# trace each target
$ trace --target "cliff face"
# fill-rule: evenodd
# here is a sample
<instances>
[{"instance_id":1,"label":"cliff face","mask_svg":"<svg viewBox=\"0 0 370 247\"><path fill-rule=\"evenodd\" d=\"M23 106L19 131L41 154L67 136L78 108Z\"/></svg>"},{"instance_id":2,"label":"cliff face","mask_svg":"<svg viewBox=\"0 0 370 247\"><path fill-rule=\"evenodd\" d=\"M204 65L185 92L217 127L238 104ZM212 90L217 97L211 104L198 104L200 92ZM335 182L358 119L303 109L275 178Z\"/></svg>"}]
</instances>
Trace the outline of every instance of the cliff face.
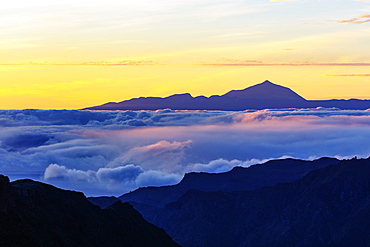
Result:
<instances>
[{"instance_id":1,"label":"cliff face","mask_svg":"<svg viewBox=\"0 0 370 247\"><path fill-rule=\"evenodd\" d=\"M82 193L71 191L62 190L49 185L29 180L22 180L10 183L8 177L0 176L0 246L178 246L163 230L145 221L142 217L130 204L118 202L103 210L89 202Z\"/></svg>"}]
</instances>

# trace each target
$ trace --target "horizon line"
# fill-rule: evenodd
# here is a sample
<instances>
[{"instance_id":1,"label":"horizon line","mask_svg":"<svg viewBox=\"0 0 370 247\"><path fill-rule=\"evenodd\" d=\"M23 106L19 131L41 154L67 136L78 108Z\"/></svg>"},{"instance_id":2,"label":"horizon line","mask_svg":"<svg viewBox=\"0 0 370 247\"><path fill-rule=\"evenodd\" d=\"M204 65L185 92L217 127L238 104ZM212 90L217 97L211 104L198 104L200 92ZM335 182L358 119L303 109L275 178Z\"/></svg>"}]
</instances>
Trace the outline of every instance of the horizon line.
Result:
<instances>
[{"instance_id":1,"label":"horizon line","mask_svg":"<svg viewBox=\"0 0 370 247\"><path fill-rule=\"evenodd\" d=\"M138 61L138 62L132 61L134 62L122 63L32 63L34 62L28 63L0 63L0 66L101 66L105 67L114 66L182 66L241 66L256 66L254 67L261 66L370 66L370 63L211 63L189 64L167 64L153 63L149 62L147 63Z\"/></svg>"}]
</instances>

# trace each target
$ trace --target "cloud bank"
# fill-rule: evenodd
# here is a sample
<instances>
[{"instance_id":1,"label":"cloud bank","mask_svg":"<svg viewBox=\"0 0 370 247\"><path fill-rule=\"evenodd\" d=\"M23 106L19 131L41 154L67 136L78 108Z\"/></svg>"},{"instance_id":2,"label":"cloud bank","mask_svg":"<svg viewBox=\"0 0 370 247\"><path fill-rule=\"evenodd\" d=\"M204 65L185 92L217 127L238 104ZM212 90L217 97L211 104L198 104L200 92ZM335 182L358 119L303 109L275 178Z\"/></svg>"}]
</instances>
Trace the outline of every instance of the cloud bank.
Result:
<instances>
[{"instance_id":1,"label":"cloud bank","mask_svg":"<svg viewBox=\"0 0 370 247\"><path fill-rule=\"evenodd\" d=\"M246 167L275 158L291 157L305 159L312 159L324 156L346 158L354 156L365 157L370 156L370 148L368 144L370 137L370 109L363 111L317 108L315 109L251 110L236 112L214 111L175 111L167 109L155 111L114 111L14 110L0 111L0 172L8 176L12 179L29 178L47 182L64 188L82 191L88 195L119 195L139 187L177 184L186 172L225 172L236 166Z\"/></svg>"}]
</instances>

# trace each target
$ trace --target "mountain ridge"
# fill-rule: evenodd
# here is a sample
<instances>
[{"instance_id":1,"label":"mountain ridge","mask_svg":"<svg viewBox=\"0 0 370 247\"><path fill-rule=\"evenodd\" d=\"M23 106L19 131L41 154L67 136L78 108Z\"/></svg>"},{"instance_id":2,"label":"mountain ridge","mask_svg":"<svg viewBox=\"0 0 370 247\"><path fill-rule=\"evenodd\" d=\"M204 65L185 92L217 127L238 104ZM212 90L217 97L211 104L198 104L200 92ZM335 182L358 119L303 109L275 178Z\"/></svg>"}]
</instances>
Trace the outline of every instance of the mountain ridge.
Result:
<instances>
[{"instance_id":1,"label":"mountain ridge","mask_svg":"<svg viewBox=\"0 0 370 247\"><path fill-rule=\"evenodd\" d=\"M370 240L369 236L370 200L369 186L370 170L370 159L360 159L344 160L339 163L309 172L306 176L290 183L283 183L250 191L231 192L206 192L193 190L189 191L176 202L168 204L163 210L158 212L156 216L170 235L175 239L182 239L178 242L186 247L197 244L205 247L228 246L308 246L369 246ZM196 236L190 233L187 229L198 232Z\"/></svg>"},{"instance_id":2,"label":"mountain ridge","mask_svg":"<svg viewBox=\"0 0 370 247\"><path fill-rule=\"evenodd\" d=\"M273 160L264 163L251 166L247 168L239 167L235 167L230 171L222 173L187 173L184 177L177 185L157 187L148 187L140 188L132 192L124 194L117 198L123 202L140 203L157 207L162 207L169 203L177 200L190 189L195 189L205 191L223 191L228 192L242 190L249 190L259 188L265 186L271 186L283 182L290 182L302 177L308 172L328 165L338 163L340 160L333 158L326 158L325 157L312 161L307 161L288 158L289 159ZM145 219L146 212L141 211Z\"/></svg>"},{"instance_id":3,"label":"mountain ridge","mask_svg":"<svg viewBox=\"0 0 370 247\"><path fill-rule=\"evenodd\" d=\"M135 246L139 247L153 246L179 246L161 229L145 221L139 212L138 212L128 203L115 202L103 210L89 202L82 192L63 190L50 185L28 179L10 182L8 177L0 175L0 246L28 247L55 246L60 247L97 246Z\"/></svg>"},{"instance_id":4,"label":"mountain ridge","mask_svg":"<svg viewBox=\"0 0 370 247\"><path fill-rule=\"evenodd\" d=\"M271 246L275 247L282 246L292 247L325 246L370 246L370 182L370 158L364 159L344 160L309 172L304 176L294 181L286 183L280 183L251 190L227 192L221 191L213 191L189 190L176 201L166 204L163 208L151 209L153 223L164 228L173 239L185 247L195 246L212 247L233 246L237 247L250 246L262 247Z\"/></svg>"},{"instance_id":5,"label":"mountain ridge","mask_svg":"<svg viewBox=\"0 0 370 247\"><path fill-rule=\"evenodd\" d=\"M251 109L264 109L268 108L272 109L287 108L305 108L328 107L336 107L342 109L366 109L370 108L370 100L351 99L347 100L336 99L330 100L307 100L289 88L275 84L267 80L263 82L240 90L232 90L222 95L213 95L209 97L203 96L194 97L189 93L175 94L165 97L144 97L134 98L118 102L109 102L101 105L84 108L83 110L156 110L169 108L173 110L214 110L237 111Z\"/></svg>"}]
</instances>

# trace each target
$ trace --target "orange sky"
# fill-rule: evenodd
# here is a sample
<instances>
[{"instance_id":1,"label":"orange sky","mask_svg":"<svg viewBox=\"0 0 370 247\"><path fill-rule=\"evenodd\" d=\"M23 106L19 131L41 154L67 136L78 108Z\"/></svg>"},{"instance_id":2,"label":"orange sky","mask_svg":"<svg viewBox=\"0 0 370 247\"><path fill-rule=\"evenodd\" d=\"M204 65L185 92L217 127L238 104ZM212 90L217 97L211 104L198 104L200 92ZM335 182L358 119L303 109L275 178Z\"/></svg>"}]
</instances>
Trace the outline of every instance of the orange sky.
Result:
<instances>
[{"instance_id":1,"label":"orange sky","mask_svg":"<svg viewBox=\"0 0 370 247\"><path fill-rule=\"evenodd\" d=\"M370 98L370 35L370 0L319 1L289 0L284 1L206 0L171 1L155 0L119 1L115 0L99 1L75 1L15 0L3 5L0 11L0 109L38 108L43 109L77 109L113 101L119 101L142 96L166 96L176 93L188 92L195 96L221 94L233 89L242 89L261 82L267 79L277 84L289 87L307 99L356 98Z\"/></svg>"}]
</instances>

